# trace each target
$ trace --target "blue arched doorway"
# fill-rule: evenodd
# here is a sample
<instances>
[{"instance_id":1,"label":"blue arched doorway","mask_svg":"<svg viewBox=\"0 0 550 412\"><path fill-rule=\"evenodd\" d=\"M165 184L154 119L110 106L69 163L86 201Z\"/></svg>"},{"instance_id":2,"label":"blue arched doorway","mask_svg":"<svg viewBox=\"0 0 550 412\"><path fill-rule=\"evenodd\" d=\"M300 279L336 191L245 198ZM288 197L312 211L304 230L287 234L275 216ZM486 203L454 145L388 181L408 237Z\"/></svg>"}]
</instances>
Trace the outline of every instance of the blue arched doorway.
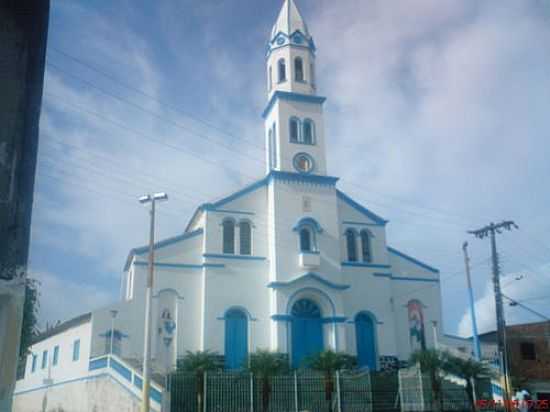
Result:
<instances>
[{"instance_id":1,"label":"blue arched doorway","mask_svg":"<svg viewBox=\"0 0 550 412\"><path fill-rule=\"evenodd\" d=\"M376 370L376 362L377 358L376 351L375 325L372 317L363 312L358 314L355 319L356 338L357 348L357 359L359 367L367 367L371 370Z\"/></svg>"},{"instance_id":2,"label":"blue arched doorway","mask_svg":"<svg viewBox=\"0 0 550 412\"><path fill-rule=\"evenodd\" d=\"M292 307L292 328L291 332L292 338L292 363L293 367L299 367L307 357L323 351L323 332L321 314L319 306L311 300L307 299L299 299Z\"/></svg>"},{"instance_id":3,"label":"blue arched doorway","mask_svg":"<svg viewBox=\"0 0 550 412\"><path fill-rule=\"evenodd\" d=\"M239 369L244 368L248 353L248 341L247 320L247 316L242 310L236 309L230 309L225 316L225 365L226 369Z\"/></svg>"}]
</instances>

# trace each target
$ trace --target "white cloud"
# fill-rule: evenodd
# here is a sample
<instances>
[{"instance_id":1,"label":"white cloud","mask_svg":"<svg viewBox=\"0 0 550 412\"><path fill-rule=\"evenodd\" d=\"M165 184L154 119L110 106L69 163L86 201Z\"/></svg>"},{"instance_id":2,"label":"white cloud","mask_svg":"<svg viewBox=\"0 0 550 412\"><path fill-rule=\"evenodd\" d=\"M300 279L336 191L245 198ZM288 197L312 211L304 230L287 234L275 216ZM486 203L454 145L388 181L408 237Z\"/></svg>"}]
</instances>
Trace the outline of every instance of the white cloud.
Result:
<instances>
[{"instance_id":1,"label":"white cloud","mask_svg":"<svg viewBox=\"0 0 550 412\"><path fill-rule=\"evenodd\" d=\"M516 273L511 273L501 277L502 293L510 298L550 318L547 312L548 308L546 297L550 296L550 265L541 266L536 272L523 271ZM479 334L494 330L496 326L495 301L492 281L488 281L482 296L475 301L476 319ZM545 320L519 305L510 306L510 299L503 299L506 323L512 324ZM462 336L472 336L472 326L470 312L466 309L458 325L458 333Z\"/></svg>"},{"instance_id":2,"label":"white cloud","mask_svg":"<svg viewBox=\"0 0 550 412\"><path fill-rule=\"evenodd\" d=\"M113 302L118 295L118 291L112 292L106 290L95 286L83 283L78 279L72 280L65 277L61 278L53 274L44 272L33 272L28 276L39 281L39 327L44 330L47 321L50 325L59 320L62 322L82 314L99 308Z\"/></svg>"}]
</instances>

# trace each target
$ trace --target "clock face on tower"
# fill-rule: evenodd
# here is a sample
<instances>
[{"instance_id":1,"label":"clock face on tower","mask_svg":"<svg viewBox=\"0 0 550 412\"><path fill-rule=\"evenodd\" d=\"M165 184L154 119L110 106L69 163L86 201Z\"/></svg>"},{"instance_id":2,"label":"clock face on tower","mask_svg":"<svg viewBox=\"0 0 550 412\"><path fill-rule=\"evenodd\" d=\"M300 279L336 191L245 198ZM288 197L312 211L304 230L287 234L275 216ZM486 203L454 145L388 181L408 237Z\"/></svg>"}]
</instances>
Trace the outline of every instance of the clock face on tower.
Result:
<instances>
[{"instance_id":1,"label":"clock face on tower","mask_svg":"<svg viewBox=\"0 0 550 412\"><path fill-rule=\"evenodd\" d=\"M309 173L313 170L314 164L313 158L309 155L305 153L299 153L294 157L293 164L295 169L300 173Z\"/></svg>"}]
</instances>

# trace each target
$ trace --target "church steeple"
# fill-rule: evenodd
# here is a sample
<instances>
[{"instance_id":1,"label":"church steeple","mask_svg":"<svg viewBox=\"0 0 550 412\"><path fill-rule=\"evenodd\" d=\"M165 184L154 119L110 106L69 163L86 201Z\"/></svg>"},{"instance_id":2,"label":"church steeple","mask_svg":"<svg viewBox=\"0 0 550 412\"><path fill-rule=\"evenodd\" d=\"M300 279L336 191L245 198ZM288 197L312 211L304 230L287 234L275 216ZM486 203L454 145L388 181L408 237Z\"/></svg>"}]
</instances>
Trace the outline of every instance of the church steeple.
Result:
<instances>
[{"instance_id":1,"label":"church steeple","mask_svg":"<svg viewBox=\"0 0 550 412\"><path fill-rule=\"evenodd\" d=\"M306 36L310 36L306 25L302 17L293 0L285 0L285 1L274 26L273 25L271 40L275 38L277 34L282 33L286 34L288 36L292 35L294 32L299 31Z\"/></svg>"},{"instance_id":2,"label":"church steeple","mask_svg":"<svg viewBox=\"0 0 550 412\"><path fill-rule=\"evenodd\" d=\"M273 27L267 47L266 63L267 69L268 104L263 114L266 130L267 173L272 170L326 175L325 147L322 105L326 98L316 96L315 59L315 45L307 26L296 5L294 0L284 0L283 6Z\"/></svg>"}]
</instances>

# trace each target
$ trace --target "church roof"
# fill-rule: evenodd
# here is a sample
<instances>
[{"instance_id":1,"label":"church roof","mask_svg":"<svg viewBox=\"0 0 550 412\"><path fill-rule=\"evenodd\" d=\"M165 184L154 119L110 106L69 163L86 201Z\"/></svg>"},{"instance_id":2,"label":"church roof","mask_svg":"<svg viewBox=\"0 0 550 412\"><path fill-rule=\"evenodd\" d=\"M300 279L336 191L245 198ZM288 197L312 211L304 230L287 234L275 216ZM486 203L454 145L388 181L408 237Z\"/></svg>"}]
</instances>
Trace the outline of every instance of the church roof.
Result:
<instances>
[{"instance_id":1,"label":"church roof","mask_svg":"<svg viewBox=\"0 0 550 412\"><path fill-rule=\"evenodd\" d=\"M310 37L307 26L296 5L294 0L285 0L276 22L272 30L272 39L276 37L281 32L289 36L298 31L307 37Z\"/></svg>"}]
</instances>

